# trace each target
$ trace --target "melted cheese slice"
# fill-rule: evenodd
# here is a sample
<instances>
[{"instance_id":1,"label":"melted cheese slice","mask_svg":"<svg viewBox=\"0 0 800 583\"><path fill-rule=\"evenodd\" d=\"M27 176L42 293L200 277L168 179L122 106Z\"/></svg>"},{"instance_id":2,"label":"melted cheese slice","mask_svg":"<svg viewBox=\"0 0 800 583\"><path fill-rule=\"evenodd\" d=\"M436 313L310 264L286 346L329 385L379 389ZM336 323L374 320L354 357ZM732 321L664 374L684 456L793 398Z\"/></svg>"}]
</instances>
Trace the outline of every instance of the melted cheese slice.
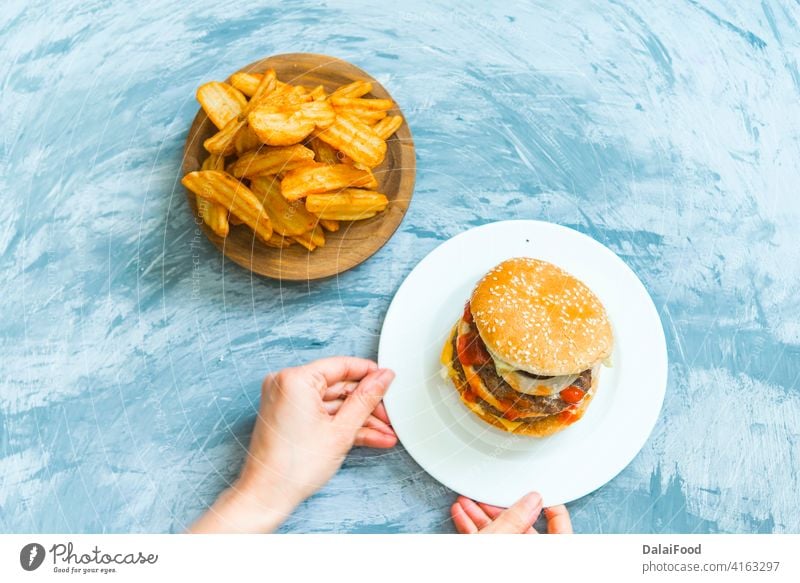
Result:
<instances>
[{"instance_id":1,"label":"melted cheese slice","mask_svg":"<svg viewBox=\"0 0 800 583\"><path fill-rule=\"evenodd\" d=\"M493 359L498 374L516 391L524 394L536 396L550 396L554 395L575 382L579 375L567 375L551 377L543 379L537 379L511 366L490 352Z\"/></svg>"},{"instance_id":2,"label":"melted cheese slice","mask_svg":"<svg viewBox=\"0 0 800 583\"><path fill-rule=\"evenodd\" d=\"M478 397L493 407L501 411L502 411L506 408L485 386L472 366L462 364L462 368L464 372L465 379L472 390Z\"/></svg>"},{"instance_id":3,"label":"melted cheese slice","mask_svg":"<svg viewBox=\"0 0 800 583\"><path fill-rule=\"evenodd\" d=\"M519 426L523 424L523 422L515 421L511 421L502 417L492 416L494 420L495 420L502 424L508 431L512 431L516 430Z\"/></svg>"},{"instance_id":4,"label":"melted cheese slice","mask_svg":"<svg viewBox=\"0 0 800 583\"><path fill-rule=\"evenodd\" d=\"M507 431L512 432L524 423L520 421L512 421L495 415L487 411L479 404L465 401L462 399L460 400L470 409L479 416L484 415L489 416L494 420L498 422L505 427Z\"/></svg>"}]
</instances>

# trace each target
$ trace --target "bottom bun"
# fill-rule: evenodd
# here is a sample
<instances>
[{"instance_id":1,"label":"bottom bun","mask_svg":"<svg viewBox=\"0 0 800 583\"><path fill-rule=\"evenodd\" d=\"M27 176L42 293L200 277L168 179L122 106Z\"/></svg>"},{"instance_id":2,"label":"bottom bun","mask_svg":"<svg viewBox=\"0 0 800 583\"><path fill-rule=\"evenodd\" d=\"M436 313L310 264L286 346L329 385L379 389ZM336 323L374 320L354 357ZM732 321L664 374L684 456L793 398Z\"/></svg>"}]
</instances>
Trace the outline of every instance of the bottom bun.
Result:
<instances>
[{"instance_id":1,"label":"bottom bun","mask_svg":"<svg viewBox=\"0 0 800 583\"><path fill-rule=\"evenodd\" d=\"M523 422L515 422L504 419L487 410L478 403L465 398L465 394L470 390L469 385L461 379L453 366L452 333L449 337L442 353L442 363L445 367L448 376L458 391L462 403L483 421L506 432L534 437L545 437L559 432L582 418L597 389L599 366L593 371L591 388L577 408L569 412L569 415L560 414L535 418L531 421Z\"/></svg>"}]
</instances>

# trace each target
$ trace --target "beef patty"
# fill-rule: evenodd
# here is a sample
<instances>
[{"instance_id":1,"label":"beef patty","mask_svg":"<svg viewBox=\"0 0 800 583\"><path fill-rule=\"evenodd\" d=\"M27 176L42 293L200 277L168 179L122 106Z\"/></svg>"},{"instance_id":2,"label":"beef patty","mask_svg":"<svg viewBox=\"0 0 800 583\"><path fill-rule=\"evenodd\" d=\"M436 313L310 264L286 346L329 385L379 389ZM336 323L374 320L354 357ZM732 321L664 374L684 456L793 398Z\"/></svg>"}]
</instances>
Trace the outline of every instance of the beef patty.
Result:
<instances>
[{"instance_id":1,"label":"beef patty","mask_svg":"<svg viewBox=\"0 0 800 583\"><path fill-rule=\"evenodd\" d=\"M558 393L550 396L538 396L521 393L512 388L496 371L493 361L475 367L476 373L489 392L493 394L498 400L513 403L513 409L529 417L540 417L558 414L572 405L563 400ZM575 386L587 392L592 386L591 369L586 369L570 386ZM457 334L453 334L452 342L453 346L453 366L459 375L459 379L465 379L465 375L457 354ZM503 415L487 403L485 404L496 414Z\"/></svg>"}]
</instances>

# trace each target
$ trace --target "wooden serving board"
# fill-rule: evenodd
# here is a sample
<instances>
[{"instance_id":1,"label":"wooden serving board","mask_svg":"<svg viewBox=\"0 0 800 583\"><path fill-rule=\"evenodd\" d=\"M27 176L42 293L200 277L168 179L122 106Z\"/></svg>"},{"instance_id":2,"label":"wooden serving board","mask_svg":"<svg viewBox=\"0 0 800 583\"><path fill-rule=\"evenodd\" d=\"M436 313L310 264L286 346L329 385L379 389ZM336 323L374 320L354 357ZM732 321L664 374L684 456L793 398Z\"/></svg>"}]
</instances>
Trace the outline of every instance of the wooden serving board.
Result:
<instances>
[{"instance_id":1,"label":"wooden serving board","mask_svg":"<svg viewBox=\"0 0 800 583\"><path fill-rule=\"evenodd\" d=\"M399 108L389 111L390 115L403 115L404 122L395 135L387 141L387 154L382 164L373 170L379 184L378 191L386 194L390 202L386 210L372 218L360 221L342 222L339 231L332 233L325 232L326 245L310 252L298 244L282 249L265 246L247 226L231 226L229 235L224 239L218 236L200 220L201 228L210 241L229 259L252 272L275 279L298 281L320 279L341 273L363 262L380 249L398 228L409 206L413 193L415 178L415 152L411 133L402 112ZM329 56L305 53L275 55L253 63L240 70L248 72L262 72L274 67L280 81L312 87L322 84L328 92L358 79L372 82L372 92L364 97L392 98L382 85L361 69L347 62ZM208 155L202 143L217 131L201 107L193 120L185 145L182 170L184 174L200 169L202 162ZM192 214L197 217L196 196L187 190L187 196Z\"/></svg>"}]
</instances>

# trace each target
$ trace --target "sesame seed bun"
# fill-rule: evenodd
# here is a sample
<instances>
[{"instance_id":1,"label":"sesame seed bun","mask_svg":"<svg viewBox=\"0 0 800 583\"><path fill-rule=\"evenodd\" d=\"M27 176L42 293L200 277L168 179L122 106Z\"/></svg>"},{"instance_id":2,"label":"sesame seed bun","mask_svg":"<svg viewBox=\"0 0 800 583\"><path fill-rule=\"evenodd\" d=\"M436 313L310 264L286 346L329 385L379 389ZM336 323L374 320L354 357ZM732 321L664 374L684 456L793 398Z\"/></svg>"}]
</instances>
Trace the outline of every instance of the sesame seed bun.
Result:
<instances>
[{"instance_id":1,"label":"sesame seed bun","mask_svg":"<svg viewBox=\"0 0 800 583\"><path fill-rule=\"evenodd\" d=\"M605 309L595 294L582 282L560 268L548 262L531 258L513 258L501 263L490 271L477 283L470 301L471 312L479 333L490 352L515 368L537 375L550 376L577 374L598 364L610 356L613 345L613 335Z\"/></svg>"}]
</instances>

